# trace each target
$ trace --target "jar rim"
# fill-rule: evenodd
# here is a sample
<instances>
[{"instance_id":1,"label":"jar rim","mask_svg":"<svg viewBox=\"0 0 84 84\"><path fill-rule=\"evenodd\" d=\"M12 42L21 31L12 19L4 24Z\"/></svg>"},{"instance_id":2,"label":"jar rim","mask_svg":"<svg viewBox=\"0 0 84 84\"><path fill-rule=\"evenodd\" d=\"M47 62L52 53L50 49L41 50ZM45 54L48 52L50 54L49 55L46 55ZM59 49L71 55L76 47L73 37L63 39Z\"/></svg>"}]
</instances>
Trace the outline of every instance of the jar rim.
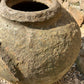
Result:
<instances>
[{"instance_id":1,"label":"jar rim","mask_svg":"<svg viewBox=\"0 0 84 84\"><path fill-rule=\"evenodd\" d=\"M52 0L53 4L52 2L52 6L47 9L39 11L31 12L27 12L23 11L15 10L7 6L6 1L8 0L1 0L0 7L0 12L1 16L2 16L10 20L22 22L41 22L47 20L51 18L58 12L61 7L58 1L56 0Z\"/></svg>"}]
</instances>

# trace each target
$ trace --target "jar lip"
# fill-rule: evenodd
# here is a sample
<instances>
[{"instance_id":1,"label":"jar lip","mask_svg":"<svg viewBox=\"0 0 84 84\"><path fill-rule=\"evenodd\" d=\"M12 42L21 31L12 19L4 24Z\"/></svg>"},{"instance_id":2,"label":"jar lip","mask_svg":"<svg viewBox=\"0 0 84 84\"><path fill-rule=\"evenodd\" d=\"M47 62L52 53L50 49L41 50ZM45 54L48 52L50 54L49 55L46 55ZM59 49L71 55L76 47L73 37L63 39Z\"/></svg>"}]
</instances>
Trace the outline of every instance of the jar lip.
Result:
<instances>
[{"instance_id":1,"label":"jar lip","mask_svg":"<svg viewBox=\"0 0 84 84\"><path fill-rule=\"evenodd\" d=\"M53 4L53 6L48 8L48 9L43 10L39 11L31 12L27 12L23 11L15 10L7 6L6 3L7 0L1 0L0 7L0 12L1 16L5 17L6 18L14 21L25 22L39 22L47 20L53 17L61 7L60 6L60 5L57 0L52 0L53 2L52 6Z\"/></svg>"}]
</instances>

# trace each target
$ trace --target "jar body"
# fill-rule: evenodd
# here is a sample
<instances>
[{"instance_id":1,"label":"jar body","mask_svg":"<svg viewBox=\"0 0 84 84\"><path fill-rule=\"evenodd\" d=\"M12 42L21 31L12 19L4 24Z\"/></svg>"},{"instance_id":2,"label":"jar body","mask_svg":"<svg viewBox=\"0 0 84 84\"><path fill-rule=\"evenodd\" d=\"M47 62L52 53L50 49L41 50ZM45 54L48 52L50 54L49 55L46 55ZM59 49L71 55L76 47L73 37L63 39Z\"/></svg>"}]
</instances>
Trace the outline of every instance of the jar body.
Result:
<instances>
[{"instance_id":1,"label":"jar body","mask_svg":"<svg viewBox=\"0 0 84 84\"><path fill-rule=\"evenodd\" d=\"M9 81L16 83L16 82L20 82L24 84L51 84L55 82L63 76L69 69L72 65L76 59L78 55L80 49L81 39L80 34L80 30L77 24L73 18L68 13L65 9L62 9L62 12L54 17L48 20L41 22L35 22L21 23L9 20L0 16L0 37L1 41L0 50L0 58L1 62L0 67L1 67L0 72L0 76L8 80ZM3 67L4 66L6 67Z\"/></svg>"}]
</instances>

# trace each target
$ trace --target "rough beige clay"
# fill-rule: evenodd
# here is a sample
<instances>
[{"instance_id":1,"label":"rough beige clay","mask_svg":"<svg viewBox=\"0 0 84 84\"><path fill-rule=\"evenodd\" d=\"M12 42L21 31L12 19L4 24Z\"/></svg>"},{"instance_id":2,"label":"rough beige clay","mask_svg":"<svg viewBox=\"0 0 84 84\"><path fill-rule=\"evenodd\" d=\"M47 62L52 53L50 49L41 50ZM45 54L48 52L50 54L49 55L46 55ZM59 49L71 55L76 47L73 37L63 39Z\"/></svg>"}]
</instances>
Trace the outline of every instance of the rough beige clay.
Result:
<instances>
[{"instance_id":1,"label":"rough beige clay","mask_svg":"<svg viewBox=\"0 0 84 84\"><path fill-rule=\"evenodd\" d=\"M80 31L79 27L76 22L70 14L63 8L61 6L58 2L57 0L1 0L0 7L0 76L11 82L15 83L28 84L51 84L55 82L61 78L69 69L72 65L76 59L78 55L80 48L81 40ZM35 3L39 2L48 6L48 8L43 10L35 11L23 11L15 9L14 9L11 7L19 3L23 3L24 2L30 3Z\"/></svg>"}]
</instances>

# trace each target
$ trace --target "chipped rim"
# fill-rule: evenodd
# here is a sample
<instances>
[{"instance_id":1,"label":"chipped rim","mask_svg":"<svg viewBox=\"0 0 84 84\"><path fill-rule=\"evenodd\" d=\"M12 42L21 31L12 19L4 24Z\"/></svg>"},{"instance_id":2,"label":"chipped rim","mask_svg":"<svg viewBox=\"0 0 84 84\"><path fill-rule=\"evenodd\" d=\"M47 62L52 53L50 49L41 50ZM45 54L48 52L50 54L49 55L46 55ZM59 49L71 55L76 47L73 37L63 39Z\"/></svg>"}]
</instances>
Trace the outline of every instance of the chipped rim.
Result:
<instances>
[{"instance_id":1,"label":"chipped rim","mask_svg":"<svg viewBox=\"0 0 84 84\"><path fill-rule=\"evenodd\" d=\"M22 11L16 10L15 10L11 8L6 5L7 0L1 0L0 7L0 12L1 16L2 16L8 19L21 22L39 22L47 20L51 18L59 11L61 7L57 0L52 0L53 4L52 2L52 6L51 6L47 9L39 11L29 12Z\"/></svg>"}]
</instances>

